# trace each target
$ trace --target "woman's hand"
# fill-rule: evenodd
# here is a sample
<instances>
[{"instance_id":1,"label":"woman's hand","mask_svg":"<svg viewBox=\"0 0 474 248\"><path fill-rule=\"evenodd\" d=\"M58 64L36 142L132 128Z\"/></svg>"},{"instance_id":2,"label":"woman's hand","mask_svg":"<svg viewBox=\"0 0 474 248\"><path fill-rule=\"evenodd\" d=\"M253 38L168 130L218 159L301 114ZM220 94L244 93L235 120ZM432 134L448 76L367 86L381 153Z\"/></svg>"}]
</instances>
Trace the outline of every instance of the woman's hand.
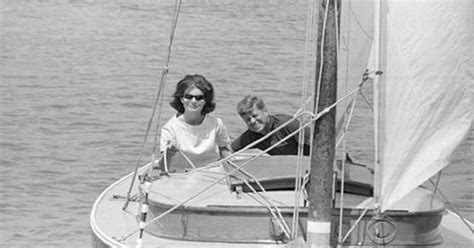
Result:
<instances>
[{"instance_id":1,"label":"woman's hand","mask_svg":"<svg viewBox=\"0 0 474 248\"><path fill-rule=\"evenodd\" d=\"M177 146L171 145L170 145L167 147L166 154L168 158L174 156L178 151L179 150L175 147Z\"/></svg>"},{"instance_id":2,"label":"woman's hand","mask_svg":"<svg viewBox=\"0 0 474 248\"><path fill-rule=\"evenodd\" d=\"M232 151L227 147L219 147L220 154L221 158L225 158L231 155L232 153Z\"/></svg>"}]
</instances>

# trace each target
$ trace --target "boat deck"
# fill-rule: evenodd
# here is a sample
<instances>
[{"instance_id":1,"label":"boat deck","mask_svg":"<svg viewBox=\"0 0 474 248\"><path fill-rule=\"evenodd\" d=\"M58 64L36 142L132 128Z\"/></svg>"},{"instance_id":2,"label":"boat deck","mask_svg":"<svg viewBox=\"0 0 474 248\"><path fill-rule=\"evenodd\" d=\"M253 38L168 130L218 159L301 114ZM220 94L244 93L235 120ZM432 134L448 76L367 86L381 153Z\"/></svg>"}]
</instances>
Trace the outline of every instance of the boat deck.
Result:
<instances>
[{"instance_id":1,"label":"boat deck","mask_svg":"<svg viewBox=\"0 0 474 248\"><path fill-rule=\"evenodd\" d=\"M113 184L100 195L95 204L91 214L91 226L93 233L93 247L135 247L138 239L138 214L140 210L140 203L132 200L127 209L122 210L132 175L130 174ZM163 177L151 186L150 200L171 205L181 203L222 177L222 170L216 170L173 174L170 178ZM240 194L230 191L229 184L237 182L224 179L215 186L206 191L202 194L183 204L187 210L207 208L214 208L223 211L230 205L237 207L250 208L261 206L258 200L251 194ZM191 241L162 238L145 231L143 239L143 247L270 247L284 247L288 245L280 242L270 243L238 243ZM447 210L441 222L441 231L444 243L435 247L468 247L473 245L473 237L472 233L459 218ZM273 203L279 207L292 206L294 201L294 191L270 191L266 193L273 199ZM354 208L358 207L363 208L367 206L367 197L352 197L348 193L345 200L351 200L344 206ZM264 179L266 174L270 178L275 177L268 171L262 174L258 174L259 179ZM140 193L136 185L130 194L135 197ZM416 202L419 197L415 193L410 201ZM147 169L143 166L138 172L141 174ZM159 192L167 192L176 194L164 194ZM148 221L152 220L153 216L149 216ZM181 193L177 194L177 188ZM303 206L303 200L299 203ZM129 237L122 241L125 236ZM249 171L253 169L248 166ZM175 180L180 178L184 180Z\"/></svg>"},{"instance_id":2,"label":"boat deck","mask_svg":"<svg viewBox=\"0 0 474 248\"><path fill-rule=\"evenodd\" d=\"M92 210L91 215L92 241L92 247L96 248L105 247L136 247L138 236L138 224L137 215L140 211L140 204L136 201L131 201L126 210L121 210L125 202L124 198L128 189L132 175L130 174L115 183L102 193L96 202ZM143 238L143 247L212 247L255 247L259 248L274 247L283 247L285 244L247 244L243 243L239 244L220 242L196 242L161 238L145 232ZM131 196L139 194L137 187L133 188ZM135 233L123 241L116 241L134 232ZM143 166L140 170L141 174L145 169Z\"/></svg>"}]
</instances>

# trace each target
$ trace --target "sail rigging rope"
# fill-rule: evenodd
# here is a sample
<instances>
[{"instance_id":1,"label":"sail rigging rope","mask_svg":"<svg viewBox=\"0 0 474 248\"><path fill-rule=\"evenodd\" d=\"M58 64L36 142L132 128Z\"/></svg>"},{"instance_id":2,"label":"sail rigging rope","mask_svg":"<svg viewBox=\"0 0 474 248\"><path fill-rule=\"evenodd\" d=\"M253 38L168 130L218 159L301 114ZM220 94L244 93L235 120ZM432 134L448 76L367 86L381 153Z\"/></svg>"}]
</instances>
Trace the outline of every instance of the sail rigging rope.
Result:
<instances>
[{"instance_id":1,"label":"sail rigging rope","mask_svg":"<svg viewBox=\"0 0 474 248\"><path fill-rule=\"evenodd\" d=\"M347 131L347 129L344 129L341 134L341 136L337 142L336 143L336 147L338 147L340 143L344 140L345 134ZM358 90L358 94L359 96L362 92L362 88L363 84L368 80L364 79L358 84L357 88ZM346 122L347 122L347 125L351 122L353 114L353 111L351 110ZM355 97L351 100L354 101L356 100L356 97ZM346 154L345 149L343 154Z\"/></svg>"},{"instance_id":2,"label":"sail rigging rope","mask_svg":"<svg viewBox=\"0 0 474 248\"><path fill-rule=\"evenodd\" d=\"M334 9L335 23L335 27L336 33L335 31L336 37L336 45L337 53L335 54L339 54L340 47L339 42L339 24L340 22L338 13L340 13L339 7L337 3L339 2L337 0L333 0L334 2Z\"/></svg>"},{"instance_id":3,"label":"sail rigging rope","mask_svg":"<svg viewBox=\"0 0 474 248\"><path fill-rule=\"evenodd\" d=\"M302 111L298 110L296 114L310 114L311 116L310 121L307 122L299 128L263 151L261 151L255 156L238 167L229 172L225 173L225 175L219 178L212 183L181 202L173 206L173 207L162 213L143 225L143 228L158 220L197 197L211 188L218 183L222 181L241 169L259 156L266 153L287 140L298 133L312 123L331 111L334 108L342 101L358 92L358 89L356 88L346 95L337 100L336 102L322 110L318 114L314 115L311 113L299 113ZM210 165L204 167L196 168L195 171L207 167L214 166L219 163L222 163L237 155L241 153L246 149L248 149L257 143L266 138L267 135L263 137L255 142L247 146L243 149L224 158ZM119 241L123 241L127 239L140 230L140 227L123 236ZM290 122L286 123L286 125Z\"/></svg>"},{"instance_id":4,"label":"sail rigging rope","mask_svg":"<svg viewBox=\"0 0 474 248\"><path fill-rule=\"evenodd\" d=\"M437 194L436 193L438 189L439 184L443 170L440 170L437 174L436 182L434 186L433 195L433 196ZM436 198L432 197L430 205L431 205L432 208L434 201L434 199Z\"/></svg>"},{"instance_id":5,"label":"sail rigging rope","mask_svg":"<svg viewBox=\"0 0 474 248\"><path fill-rule=\"evenodd\" d=\"M352 16L360 29L365 36L371 40L375 39L367 33L370 33L363 27L355 13L354 9L352 7L352 0L349 0L349 6L348 4L351 14L352 12Z\"/></svg>"},{"instance_id":6,"label":"sail rigging rope","mask_svg":"<svg viewBox=\"0 0 474 248\"><path fill-rule=\"evenodd\" d=\"M302 111L305 111L306 107L305 100L307 97L307 84L314 85L313 80L314 80L313 73L315 71L309 68L314 68L316 58L313 54L316 50L314 46L318 38L313 36L318 33L314 31L316 24L315 17L316 1L312 0L308 0L308 8L306 22L306 28L305 51L303 73L302 94L301 99ZM302 163L304 147L305 128L301 130L303 131L299 133L298 142L298 151L296 164L295 181L295 196L292 223L292 227L291 238L292 240L296 239L298 232L298 226L300 207L299 203L303 184L301 183L302 173ZM300 120L300 128L303 123ZM311 129L311 137L313 136ZM312 147L312 142L309 146ZM313 151L311 147L310 152Z\"/></svg>"},{"instance_id":7,"label":"sail rigging rope","mask_svg":"<svg viewBox=\"0 0 474 248\"><path fill-rule=\"evenodd\" d=\"M326 30L327 26L327 21L329 9L330 8L326 7L323 22L323 31L322 29L321 34L320 53L320 64L319 68L318 81L316 87L315 110L316 108L315 112L317 112L317 108L319 105L320 91L320 87L322 80L323 67L324 55L325 35ZM326 6L330 6L329 5L329 0L326 0Z\"/></svg>"},{"instance_id":8,"label":"sail rigging rope","mask_svg":"<svg viewBox=\"0 0 474 248\"><path fill-rule=\"evenodd\" d=\"M341 181L340 198L339 225L338 238L339 244L342 244L343 237L342 236L343 210L344 208L344 195L345 179L346 175L345 174L346 170L345 167L345 163L346 159L345 158L342 160L341 171ZM336 37L336 57L340 53L339 30L339 24L340 22L338 13L340 12L339 7L337 3L339 1L334 0L334 15L335 21L334 25ZM343 144L342 151L343 149L343 154L346 154L346 140L344 137L348 129L355 105L357 97L357 93L352 99L352 103L350 115L342 134ZM359 89L358 93L360 91L360 87ZM337 148L337 143L336 146Z\"/></svg>"},{"instance_id":9,"label":"sail rigging rope","mask_svg":"<svg viewBox=\"0 0 474 248\"><path fill-rule=\"evenodd\" d=\"M256 156L237 168L229 172L225 175L203 189L169 209L153 219L145 224L143 228L167 215L179 207L192 200L208 190L218 183L226 178L252 161L257 157L267 152L277 146L291 137L301 130L299 130L298 130L284 138L270 147L263 151L262 151ZM218 161L207 166L201 167L196 169L195 171L203 170L204 169L226 161L233 157L234 157L241 153L245 150L251 147L261 141L267 137L262 137L262 138L250 144L243 149L237 152L232 154L225 158ZM127 239L140 230L139 228L123 236L119 241L123 241ZM291 120L285 123L285 124L274 130L275 132L280 129L291 121ZM269 134L265 135L268 136Z\"/></svg>"},{"instance_id":10,"label":"sail rigging rope","mask_svg":"<svg viewBox=\"0 0 474 248\"><path fill-rule=\"evenodd\" d=\"M343 236L342 230L343 226L343 220L344 198L344 191L346 174L346 161L347 157L346 156L342 159L341 172L341 182L339 214L339 219L338 242L341 246L347 238L354 229L357 224L360 220L366 213L368 208L364 211L356 222L347 233ZM363 84L368 80L368 70L363 75L361 80L357 86L359 94L355 95L351 101L351 107L350 112L347 118L345 128L342 130L339 141L336 142L336 146L337 148L342 141L342 154L347 154L346 150L346 134L352 119L353 113L355 108L355 104L357 99L357 95L361 95L369 106L371 105L363 94L362 89ZM338 29L340 21L339 19L337 1L335 1L335 15L336 40L336 44L337 54L339 54L341 49L339 39L339 31ZM348 56L345 61L346 65L345 68L348 68ZM349 37L349 28L346 35Z\"/></svg>"},{"instance_id":11,"label":"sail rigging rope","mask_svg":"<svg viewBox=\"0 0 474 248\"><path fill-rule=\"evenodd\" d=\"M158 162L157 158L156 160L157 155L157 151L158 135L160 131L160 125L161 115L163 107L163 101L160 101L160 103L157 120L156 128L155 133L154 143L152 154L152 158L151 160L153 164L149 169L148 172L148 176L152 177L151 176L152 171L155 166L155 162ZM160 98L163 99L164 91L164 89L161 93ZM165 162L165 169L167 165ZM164 156L166 157L166 153Z\"/></svg>"},{"instance_id":12,"label":"sail rigging rope","mask_svg":"<svg viewBox=\"0 0 474 248\"><path fill-rule=\"evenodd\" d=\"M470 229L471 233L474 233L474 229L473 227L474 225L467 220L460 212L447 198L437 186L430 178L429 181L433 186L437 188L436 192L443 198L444 202L448 204L451 208L450 210L458 216L469 229Z\"/></svg>"},{"instance_id":13,"label":"sail rigging rope","mask_svg":"<svg viewBox=\"0 0 474 248\"><path fill-rule=\"evenodd\" d=\"M265 205L269 210L272 215L285 233L286 237L290 237L290 230L285 221L278 207L270 202L268 198L263 195L255 190L253 186L251 186L247 179L244 178L240 178L252 191L260 200L262 200L261 204ZM264 194L266 194L267 193L265 189L258 179L249 173L242 169L239 169L239 166L235 164L231 161L228 161L229 165L237 169L243 173L247 176L251 177L256 183ZM277 214L275 214L273 209L271 208L274 207Z\"/></svg>"},{"instance_id":14,"label":"sail rigging rope","mask_svg":"<svg viewBox=\"0 0 474 248\"><path fill-rule=\"evenodd\" d=\"M181 0L176 0L175 5L175 10L171 27L169 44L168 47L168 52L165 65L163 69L162 75L159 86L157 90L153 110L149 120L142 145L140 151L138 155L137 161L134 172L129 189L127 193L126 200L124 204L123 209L124 210L126 209L130 201L130 195L137 175L141 160L147 140L148 136L154 117L157 108L158 102L162 93L167 76L168 72L168 68L170 60L173 41L179 15L181 4Z\"/></svg>"},{"instance_id":15,"label":"sail rigging rope","mask_svg":"<svg viewBox=\"0 0 474 248\"><path fill-rule=\"evenodd\" d=\"M360 94L368 106L372 111L374 111L374 107L370 102L363 92L361 90Z\"/></svg>"},{"instance_id":16,"label":"sail rigging rope","mask_svg":"<svg viewBox=\"0 0 474 248\"><path fill-rule=\"evenodd\" d=\"M316 114L306 112L304 106L314 98L314 93L308 98L302 108L298 110L290 120L260 139L251 144L250 144L243 149L217 162L217 163L227 161L231 158L247 150L265 139L294 120L308 114L311 120L306 123L300 122L300 128L280 141L259 154L261 155L272 149L297 133L300 133L299 141L300 146L298 150L299 157L296 167L301 167L302 151L302 143L304 128L327 113L341 101L349 96L354 94L355 90L351 92L337 101L337 102ZM171 56L171 50L175 31L177 24L181 2L180 0L176 0L175 9L171 30L167 59L156 95L154 107L147 128L141 151L138 157L136 166L130 187L127 196L127 200L123 208L126 209L129 201L131 190L133 186L146 142L159 100L163 95L164 84L166 80L168 72L168 67ZM267 198L264 197L257 193L254 188L244 180L251 190L264 200L264 203L278 222L285 234L289 237L289 230L278 208L272 204L265 204L265 202L269 203ZM243 167L258 156L256 156L251 160L237 168L212 184L207 188L177 205L173 208L164 213L147 223L142 224L139 228L144 228L149 224L153 222L199 195L237 170L242 170ZM155 161L157 139L159 130L159 122L161 111L159 111L155 138L152 161ZM317 98L315 106L318 106L319 100L319 91L323 66L323 63L321 62L319 70L319 77L317 88ZM326 23L328 8L326 10L322 35L321 47L324 48L324 35L326 27ZM303 103L306 96L306 85L307 78L303 78L303 88L302 101ZM308 21L309 27L314 26L316 21L313 13ZM293 234L292 236L297 234L297 225L293 224ZM140 229L138 229L129 235L124 235L123 241ZM314 35L311 31L306 35L311 39ZM255 179L255 180L263 192L264 190L263 186ZM275 207L278 217L276 217L271 207ZM298 190L301 190L301 183L297 181ZM311 40L307 41L307 46L311 47ZM188 161L194 167L192 163L187 156L184 156ZM300 168L297 175L301 175L301 168ZM321 60L322 61L322 54L323 49L321 49ZM314 5L311 11L314 13ZM305 57L305 68L307 60ZM293 223L297 222L296 217ZM313 28L309 28L308 30L313 30ZM329 0L327 0L327 4L329 4ZM316 49L312 49L309 51L313 51ZM160 108L161 110L162 103L161 102ZM295 206L299 206L298 202ZM304 76L308 75L305 72ZM164 167L167 167L166 162Z\"/></svg>"},{"instance_id":17,"label":"sail rigging rope","mask_svg":"<svg viewBox=\"0 0 474 248\"><path fill-rule=\"evenodd\" d=\"M249 144L240 150L231 154L228 156L206 166L200 167L196 170L203 169L209 166L213 166L217 163L221 163L229 160L232 158L237 156L252 148L256 145L263 141L286 126L290 123L297 119L299 117L305 114L312 116L312 113L302 113L302 109L301 108L293 115L294 116L284 123L268 133L259 139ZM285 140L294 135L295 133L288 135L289 137L285 139ZM272 148L276 147L274 145L270 147ZM275 144L279 144L283 142L279 142ZM266 151L272 150L270 149L266 149ZM259 153L259 155L260 155L264 153ZM305 127L307 126L306 124ZM298 131L300 130L299 128Z\"/></svg>"},{"instance_id":18,"label":"sail rigging rope","mask_svg":"<svg viewBox=\"0 0 474 248\"><path fill-rule=\"evenodd\" d=\"M354 223L348 231L343 238L339 243L341 245L342 245L352 232L362 219L366 214L368 211L370 207L370 203L364 210L362 213Z\"/></svg>"},{"instance_id":19,"label":"sail rigging rope","mask_svg":"<svg viewBox=\"0 0 474 248\"><path fill-rule=\"evenodd\" d=\"M181 2L180 0L176 0L176 7L171 28L171 32L166 65L163 69L162 75L156 95L154 107L147 128L140 153L138 156L135 170L123 209L126 209L130 200L130 196L140 163L143 152L159 100L162 98L164 91L164 86L168 73L168 67L171 55L171 51L175 29L177 24ZM293 133L287 136L287 138L291 137L299 132L299 142L297 168L297 174L296 191L301 190L300 175L302 151L302 137L304 137L304 128L328 112L326 107L326 109L316 114L311 112L310 116L311 121L306 123L300 122L300 128ZM279 226L286 225L286 224L277 207L270 203L267 198L256 192L256 191L244 178L244 182L260 200L262 205L265 205L270 211L275 218L279 221ZM342 230L342 217L344 186L344 174L345 160L343 160L342 167L341 205L340 209L339 243L342 244L347 238L357 224L367 212L369 208L366 208L359 218L344 237L341 240ZM460 215L456 208L451 204L437 187L439 180L435 183L430 180L431 183L435 185L435 192L439 194L454 208L454 212L459 216L470 229L473 233L472 225ZM323 63L320 63L318 82L317 86L316 107L319 103L319 88L320 88ZM298 111L290 121L283 125L282 125L280 129L297 118L308 114L305 110L303 103L303 109ZM159 128L159 121L157 122L155 138L152 161L155 162L156 147ZM322 35L321 47L324 47L324 35L326 27L327 9L326 10ZM345 143L344 134L346 133L351 118L349 118L341 139L343 143L343 149L345 152ZM305 98L307 78L303 78L303 88L302 103ZM364 99L369 106L373 109L373 107L358 86L358 92ZM297 234L296 217L293 221L292 237ZM143 231L145 227L152 222L159 219L161 215L151 221L140 225L141 230ZM227 161L232 157L236 156L240 153L235 153L217 162ZM272 149L285 140L286 139L261 152L260 155ZM288 237L289 235L289 227L283 227L282 229ZM350 117L351 117L355 104L355 95L354 97L351 109ZM254 142L256 144L264 140L272 134L267 134L267 136L263 137L258 141ZM245 171L242 169L247 163L239 166L233 172L237 170ZM252 143L239 152L243 152L254 145ZM278 215L281 215L277 218L271 207L275 207ZM194 168L192 161L183 153L183 155ZM296 213L298 213L299 206L298 201L295 204ZM177 206L181 206L192 199L188 199L187 201L177 204ZM259 187L264 191L264 190L259 181L255 179ZM337 40L337 49L339 49L339 37ZM161 111L158 111L158 121L160 118ZM232 172L227 174L222 178L227 178ZM321 48L321 62L322 60L323 50ZM336 102L331 108L335 107L337 104ZM314 19L310 19L311 23L313 23ZM167 167L166 160L165 158L165 167ZM337 21L336 22L336 29L338 28ZM347 95L354 95L353 92ZM160 110L162 106L162 102L161 101ZM278 132L275 129L273 133ZM219 180L213 183L219 183ZM337 6L335 10L337 14ZM305 67L306 65L306 58L305 60ZM196 196L201 194L199 192ZM327 0L327 4L330 2ZM306 102L310 100L309 98ZM299 195L298 193L294 195Z\"/></svg>"},{"instance_id":20,"label":"sail rigging rope","mask_svg":"<svg viewBox=\"0 0 474 248\"><path fill-rule=\"evenodd\" d=\"M242 173L255 181L257 185L264 194L257 192L253 186L249 183L247 179L239 177L239 179L243 181L256 196L255 200L263 206L267 207L267 208L287 237L291 236L290 235L290 229L286 224L280 210L276 205L272 203L271 199L265 195L267 193L263 186L255 177L243 169L238 169ZM226 174L221 172L213 171L205 171L206 174L222 175L229 176ZM179 201L167 196L159 194L163 197L165 197L169 200L179 204ZM235 168L238 168L238 166L232 162L228 161L229 165ZM194 174L198 170L193 170L189 172ZM174 173L177 174L179 173Z\"/></svg>"},{"instance_id":21,"label":"sail rigging rope","mask_svg":"<svg viewBox=\"0 0 474 248\"><path fill-rule=\"evenodd\" d=\"M192 161L189 157L190 156L188 156L182 151L178 149L178 151L185 159L191 166L194 170L196 167Z\"/></svg>"},{"instance_id":22,"label":"sail rigging rope","mask_svg":"<svg viewBox=\"0 0 474 248\"><path fill-rule=\"evenodd\" d=\"M341 182L340 197L339 218L339 225L338 238L339 244L342 244L344 239L343 240L342 233L343 220L344 198L344 192L345 180L346 174L345 176L346 168L346 157L342 160L341 171ZM354 111L355 107L356 99L358 98L354 97L352 100L351 108L348 121L347 122L343 131L343 137L344 137L349 127L350 121ZM342 151L343 149L343 154L346 154L346 140L347 139L343 138L343 146Z\"/></svg>"}]
</instances>

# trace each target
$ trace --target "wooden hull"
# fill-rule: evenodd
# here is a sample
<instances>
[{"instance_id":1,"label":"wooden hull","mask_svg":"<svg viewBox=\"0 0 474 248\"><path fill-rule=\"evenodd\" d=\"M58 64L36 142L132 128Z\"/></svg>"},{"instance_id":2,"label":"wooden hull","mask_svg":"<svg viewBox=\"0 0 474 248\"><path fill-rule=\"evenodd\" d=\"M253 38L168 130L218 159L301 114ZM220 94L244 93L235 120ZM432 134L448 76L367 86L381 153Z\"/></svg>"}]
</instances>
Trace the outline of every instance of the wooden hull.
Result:
<instances>
[{"instance_id":1,"label":"wooden hull","mask_svg":"<svg viewBox=\"0 0 474 248\"><path fill-rule=\"evenodd\" d=\"M150 225L146 230L150 234L165 238L180 240L197 241L209 241L241 243L261 243L274 244L280 242L287 242L278 225L265 208L256 209L248 208L234 208L230 211L218 208L200 209L181 208L169 214L158 223ZM386 238L377 237L370 234L374 230L370 228L374 214L371 210L365 215L344 243L351 246L364 245L374 245L388 243L393 246L438 245L443 242L439 228L444 210L440 209L435 211L414 213L391 211L386 213L391 219L394 230L389 224L383 223L386 227L385 234ZM343 216L343 233L346 233L364 211L357 209L344 209ZM333 245L337 244L337 236L339 224L339 209L334 209L332 213L332 225L334 235L331 240ZM299 231L298 236L305 238L306 234L307 208L303 208L301 212L301 218L299 222ZM287 208L280 209L288 226L292 224L292 210ZM168 210L171 206L155 206L150 207L151 213L155 216ZM392 230L397 232L392 241L390 237Z\"/></svg>"},{"instance_id":2,"label":"wooden hull","mask_svg":"<svg viewBox=\"0 0 474 248\"><path fill-rule=\"evenodd\" d=\"M147 226L143 240L143 247L285 247L288 241L267 208L255 203L254 193L237 193L229 190L229 181L224 181L208 190L203 194L173 211L169 214ZM393 222L373 221L373 211L368 210L344 244L346 246L375 246L374 240L380 243L388 242L391 237L391 229L397 233L387 246L411 246L415 245L439 247L465 247L472 246L472 233L462 222L443 207L438 200L431 201L432 197L430 192L422 188L418 188L405 198L395 210L386 213ZM105 190L97 200L91 214L92 242L94 247L127 247L136 246L138 225L139 202L132 201L126 211L121 210L132 175L128 175ZM220 177L220 174L183 173L161 178L153 183L149 199L150 208L148 213L147 222L208 185L215 179ZM346 193L345 198L343 225L343 234L353 225L368 205L367 196L356 196ZM294 193L290 191L270 191L266 193L275 200L287 224L291 227L292 217L292 210L290 202L294 202ZM307 211L302 200L298 235L300 240L305 239ZM339 224L338 217L340 204L336 202L336 207L333 211L332 225L334 236L331 243L336 244ZM379 236L388 236L384 238L376 238L372 227L379 227ZM141 192L133 188L132 195L136 196ZM131 233L134 234L125 240L117 241ZM197 179L204 183L196 185ZM177 188L185 192L180 194Z\"/></svg>"}]
</instances>

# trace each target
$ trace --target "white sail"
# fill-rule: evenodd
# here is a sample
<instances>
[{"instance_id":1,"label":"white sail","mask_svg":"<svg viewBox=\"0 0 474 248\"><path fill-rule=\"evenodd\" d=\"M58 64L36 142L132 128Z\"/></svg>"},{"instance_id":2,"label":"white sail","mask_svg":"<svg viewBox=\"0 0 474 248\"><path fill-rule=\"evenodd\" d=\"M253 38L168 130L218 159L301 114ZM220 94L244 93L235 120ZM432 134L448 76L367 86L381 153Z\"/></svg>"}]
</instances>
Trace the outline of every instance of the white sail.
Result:
<instances>
[{"instance_id":1,"label":"white sail","mask_svg":"<svg viewBox=\"0 0 474 248\"><path fill-rule=\"evenodd\" d=\"M473 33L472 24L473 2L468 0L406 1L386 1L382 7L382 49L381 68L383 72L380 88L380 100L381 170L375 175L381 177L378 181L380 205L382 211L390 208L405 195L434 175L449 164L450 156L466 135L472 123L472 102L469 84L473 83L472 56Z\"/></svg>"}]
</instances>

